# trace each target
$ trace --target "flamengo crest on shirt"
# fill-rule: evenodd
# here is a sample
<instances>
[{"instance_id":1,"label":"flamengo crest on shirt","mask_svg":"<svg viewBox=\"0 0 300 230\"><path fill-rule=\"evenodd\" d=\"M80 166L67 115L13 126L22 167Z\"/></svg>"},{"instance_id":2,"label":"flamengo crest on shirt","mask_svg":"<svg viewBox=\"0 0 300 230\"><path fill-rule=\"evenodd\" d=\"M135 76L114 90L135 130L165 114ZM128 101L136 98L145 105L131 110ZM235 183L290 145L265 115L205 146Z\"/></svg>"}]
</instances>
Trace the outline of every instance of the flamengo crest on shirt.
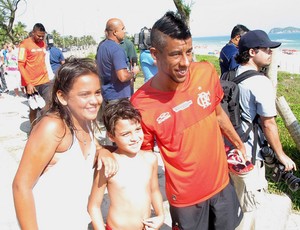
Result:
<instances>
[{"instance_id":1,"label":"flamengo crest on shirt","mask_svg":"<svg viewBox=\"0 0 300 230\"><path fill-rule=\"evenodd\" d=\"M209 91L207 92L201 92L198 96L197 100L197 104L204 109L210 106L211 105L210 98L210 93ZM192 100L188 100L178 105L172 109L173 111L177 113L178 112L186 109L192 105L193 104ZM160 124L165 121L171 117L171 115L169 112L165 112L161 114L160 115L156 120L158 123L159 124Z\"/></svg>"},{"instance_id":2,"label":"flamengo crest on shirt","mask_svg":"<svg viewBox=\"0 0 300 230\"><path fill-rule=\"evenodd\" d=\"M209 95L210 97L210 92L200 92L202 93L198 94L198 98L197 101L198 105L204 109L211 105L210 99Z\"/></svg>"}]
</instances>

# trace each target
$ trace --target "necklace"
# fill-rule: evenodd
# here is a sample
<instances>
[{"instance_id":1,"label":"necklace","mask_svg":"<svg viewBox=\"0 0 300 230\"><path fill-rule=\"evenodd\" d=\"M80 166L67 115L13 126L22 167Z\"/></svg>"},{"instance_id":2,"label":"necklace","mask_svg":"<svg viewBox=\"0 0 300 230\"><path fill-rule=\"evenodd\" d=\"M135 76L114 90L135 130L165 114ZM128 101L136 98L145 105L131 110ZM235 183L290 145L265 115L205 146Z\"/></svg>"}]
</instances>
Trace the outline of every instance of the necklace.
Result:
<instances>
[{"instance_id":1,"label":"necklace","mask_svg":"<svg viewBox=\"0 0 300 230\"><path fill-rule=\"evenodd\" d=\"M79 133L79 137L77 137L79 141L83 142L84 146L88 145L87 144L87 139L84 134L85 134L83 130L79 131L77 131L77 136Z\"/></svg>"}]
</instances>

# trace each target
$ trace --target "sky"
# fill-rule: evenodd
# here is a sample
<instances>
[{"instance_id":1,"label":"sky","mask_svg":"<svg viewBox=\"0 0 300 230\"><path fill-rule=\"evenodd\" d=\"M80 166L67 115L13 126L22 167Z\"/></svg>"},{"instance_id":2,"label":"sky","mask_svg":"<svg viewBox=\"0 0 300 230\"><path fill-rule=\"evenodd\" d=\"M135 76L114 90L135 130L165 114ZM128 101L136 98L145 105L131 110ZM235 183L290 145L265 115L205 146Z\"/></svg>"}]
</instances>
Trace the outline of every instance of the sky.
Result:
<instances>
[{"instance_id":1,"label":"sky","mask_svg":"<svg viewBox=\"0 0 300 230\"><path fill-rule=\"evenodd\" d=\"M173 0L85 0L78 1L70 0L28 0L20 5L16 15L15 23L20 21L26 25L28 31L32 29L33 25L38 22L42 23L45 27L48 33L51 33L54 29L64 36L70 35L78 37L85 35L92 35L96 41L100 41L104 35L105 25L109 18L119 18L123 21L129 36L139 32L141 28L145 26L150 27L169 10L175 11L176 10ZM298 5L299 0L192 0L185 0L186 3L193 1L192 10L190 18L190 26L193 37L217 36L230 35L232 28L237 24L242 24L246 26L250 29L261 29L268 32L275 27L285 27L292 26L300 28L300 15Z\"/></svg>"}]
</instances>

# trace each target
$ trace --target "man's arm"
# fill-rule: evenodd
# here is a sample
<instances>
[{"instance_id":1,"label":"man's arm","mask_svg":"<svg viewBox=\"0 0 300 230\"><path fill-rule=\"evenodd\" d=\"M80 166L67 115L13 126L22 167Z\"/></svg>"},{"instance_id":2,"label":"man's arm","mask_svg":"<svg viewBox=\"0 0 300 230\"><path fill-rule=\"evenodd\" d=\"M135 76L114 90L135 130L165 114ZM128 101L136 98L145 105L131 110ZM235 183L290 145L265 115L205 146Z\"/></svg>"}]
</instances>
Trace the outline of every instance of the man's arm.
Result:
<instances>
[{"instance_id":1,"label":"man's arm","mask_svg":"<svg viewBox=\"0 0 300 230\"><path fill-rule=\"evenodd\" d=\"M293 169L293 167L296 171L296 165L293 160L290 159L284 152L282 148L282 145L280 141L277 124L275 118L276 117L265 117L261 116L260 115L262 128L265 136L272 149L274 150L279 161L285 166L285 170L288 171Z\"/></svg>"},{"instance_id":2,"label":"man's arm","mask_svg":"<svg viewBox=\"0 0 300 230\"><path fill-rule=\"evenodd\" d=\"M19 50L18 61L18 67L22 77L24 80L26 84L26 90L27 94L32 94L36 91L34 86L31 83L30 75L26 69L25 67L26 65L27 57L26 48L21 46L20 46Z\"/></svg>"},{"instance_id":3,"label":"man's arm","mask_svg":"<svg viewBox=\"0 0 300 230\"><path fill-rule=\"evenodd\" d=\"M131 71L126 70L128 69L121 69L116 71L117 76L120 81L122 82L126 82L132 79L138 72L136 68L132 68L134 69Z\"/></svg>"},{"instance_id":4,"label":"man's arm","mask_svg":"<svg viewBox=\"0 0 300 230\"><path fill-rule=\"evenodd\" d=\"M220 128L222 133L233 145L236 149L240 150L243 154L245 159L246 159L246 152L244 144L235 130L229 118L225 112L222 108L220 104L216 107L216 114Z\"/></svg>"}]
</instances>

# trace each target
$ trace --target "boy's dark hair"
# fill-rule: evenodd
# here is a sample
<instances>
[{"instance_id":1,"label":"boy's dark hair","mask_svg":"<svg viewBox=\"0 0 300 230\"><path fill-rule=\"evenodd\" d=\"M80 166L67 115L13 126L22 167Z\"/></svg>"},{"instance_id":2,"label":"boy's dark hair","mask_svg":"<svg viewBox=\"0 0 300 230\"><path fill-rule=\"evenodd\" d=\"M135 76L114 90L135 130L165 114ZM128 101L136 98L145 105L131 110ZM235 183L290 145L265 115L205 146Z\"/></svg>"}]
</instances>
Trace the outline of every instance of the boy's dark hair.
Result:
<instances>
[{"instance_id":1,"label":"boy's dark hair","mask_svg":"<svg viewBox=\"0 0 300 230\"><path fill-rule=\"evenodd\" d=\"M157 48L158 50L162 50L166 45L166 36L168 36L172 38L172 39L185 40L191 38L191 33L183 18L178 14L173 13L175 12L169 11L166 14L157 21L155 23L152 28L150 38L151 42L151 46Z\"/></svg>"},{"instance_id":2,"label":"boy's dark hair","mask_svg":"<svg viewBox=\"0 0 300 230\"><path fill-rule=\"evenodd\" d=\"M43 24L39 23L36 23L33 28L33 31L38 31L45 32L46 34L45 26L44 28Z\"/></svg>"},{"instance_id":3,"label":"boy's dark hair","mask_svg":"<svg viewBox=\"0 0 300 230\"><path fill-rule=\"evenodd\" d=\"M108 133L109 133L113 136L115 136L115 129L117 121L121 119L124 120L132 120L138 123L141 123L141 116L140 112L137 109L136 110L128 99L123 99L116 103L107 104L105 107L103 114L103 122L106 129Z\"/></svg>"},{"instance_id":4,"label":"boy's dark hair","mask_svg":"<svg viewBox=\"0 0 300 230\"><path fill-rule=\"evenodd\" d=\"M232 30L231 35L231 39L232 39L238 35L242 35L250 30L245 26L240 24L236 25Z\"/></svg>"}]
</instances>

